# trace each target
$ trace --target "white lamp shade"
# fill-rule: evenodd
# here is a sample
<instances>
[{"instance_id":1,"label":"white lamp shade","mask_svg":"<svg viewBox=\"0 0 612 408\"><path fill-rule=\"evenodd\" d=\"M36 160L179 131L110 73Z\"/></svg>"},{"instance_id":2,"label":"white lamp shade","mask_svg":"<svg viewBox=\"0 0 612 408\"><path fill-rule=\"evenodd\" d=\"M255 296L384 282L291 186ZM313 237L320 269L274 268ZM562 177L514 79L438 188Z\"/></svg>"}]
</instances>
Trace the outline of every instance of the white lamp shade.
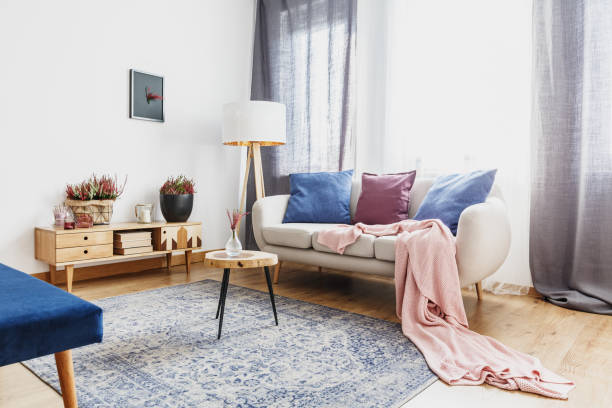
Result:
<instances>
[{"instance_id":1,"label":"white lamp shade","mask_svg":"<svg viewBox=\"0 0 612 408\"><path fill-rule=\"evenodd\" d=\"M286 143L286 110L285 105L276 102L258 101L233 102L223 106L223 143L227 145L247 145L256 142L262 145L280 145Z\"/></svg>"}]
</instances>

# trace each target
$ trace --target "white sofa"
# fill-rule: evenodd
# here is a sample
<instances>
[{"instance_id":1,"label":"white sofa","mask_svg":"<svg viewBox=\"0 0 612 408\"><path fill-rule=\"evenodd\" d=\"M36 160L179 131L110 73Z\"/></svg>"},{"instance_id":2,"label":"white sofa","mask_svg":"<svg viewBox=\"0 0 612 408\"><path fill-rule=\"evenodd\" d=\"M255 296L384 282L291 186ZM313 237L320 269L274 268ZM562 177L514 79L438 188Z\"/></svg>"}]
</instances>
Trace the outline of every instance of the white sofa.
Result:
<instances>
[{"instance_id":1,"label":"white sofa","mask_svg":"<svg viewBox=\"0 0 612 408\"><path fill-rule=\"evenodd\" d=\"M395 242L396 236L378 237L372 235L364 234L353 244L347 247L342 256L317 242L318 231L329 228L335 224L297 223L282 223L290 195L276 195L257 200L252 209L254 235L260 250L277 254L280 261L287 261L341 270L388 276L394 277ZM486 201L466 208L460 216L456 240L457 249L456 258L462 287L476 283L478 296L481 296L481 280L491 275L502 265L508 254L511 237L510 227L506 207L499 187L495 184ZM434 180L417 178L412 189L409 216L413 217ZM351 215L354 215L361 188L360 180L353 181L350 204ZM280 262L275 272L274 281L278 282Z\"/></svg>"}]
</instances>

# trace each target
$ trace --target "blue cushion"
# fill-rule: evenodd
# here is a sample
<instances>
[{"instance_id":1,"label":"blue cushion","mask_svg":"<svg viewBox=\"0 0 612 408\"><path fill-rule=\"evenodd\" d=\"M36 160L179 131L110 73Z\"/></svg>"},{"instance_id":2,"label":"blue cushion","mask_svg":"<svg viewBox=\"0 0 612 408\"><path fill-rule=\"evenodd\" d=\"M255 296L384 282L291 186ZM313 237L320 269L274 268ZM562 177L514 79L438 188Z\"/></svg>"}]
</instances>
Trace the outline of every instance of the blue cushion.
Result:
<instances>
[{"instance_id":1,"label":"blue cushion","mask_svg":"<svg viewBox=\"0 0 612 408\"><path fill-rule=\"evenodd\" d=\"M456 235L459 218L464 209L472 205L484 202L489 194L493 184L497 169L492 170L482 170L464 174L456 174L438 177L434 182L420 206L414 218L416 220L435 219L439 219Z\"/></svg>"},{"instance_id":2,"label":"blue cushion","mask_svg":"<svg viewBox=\"0 0 612 408\"><path fill-rule=\"evenodd\" d=\"M0 263L0 366L6 365L102 341L102 309L95 305L31 276Z\"/></svg>"},{"instance_id":3,"label":"blue cushion","mask_svg":"<svg viewBox=\"0 0 612 408\"><path fill-rule=\"evenodd\" d=\"M282 223L337 223L350 224L350 208L349 210L353 170L338 172L300 173L290 175L290 197L284 218Z\"/></svg>"}]
</instances>

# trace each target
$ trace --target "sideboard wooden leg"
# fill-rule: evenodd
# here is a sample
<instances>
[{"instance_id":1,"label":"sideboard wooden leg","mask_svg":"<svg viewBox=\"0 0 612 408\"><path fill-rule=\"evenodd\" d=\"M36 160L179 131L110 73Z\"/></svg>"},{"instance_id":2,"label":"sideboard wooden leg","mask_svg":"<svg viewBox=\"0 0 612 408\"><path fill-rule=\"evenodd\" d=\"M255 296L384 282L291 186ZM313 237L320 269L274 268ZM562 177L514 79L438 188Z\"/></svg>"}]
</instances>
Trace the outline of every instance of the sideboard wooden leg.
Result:
<instances>
[{"instance_id":1,"label":"sideboard wooden leg","mask_svg":"<svg viewBox=\"0 0 612 408\"><path fill-rule=\"evenodd\" d=\"M51 284L55 285L57 282L57 268L53 265L49 265L49 280Z\"/></svg>"},{"instance_id":2,"label":"sideboard wooden leg","mask_svg":"<svg viewBox=\"0 0 612 408\"><path fill-rule=\"evenodd\" d=\"M73 278L74 272L74 265L66 265L65 268L66 274L66 278L67 292L72 293Z\"/></svg>"},{"instance_id":3,"label":"sideboard wooden leg","mask_svg":"<svg viewBox=\"0 0 612 408\"><path fill-rule=\"evenodd\" d=\"M274 276L273 281L274 284L278 284L279 276L282 262L280 260L275 266Z\"/></svg>"},{"instance_id":4,"label":"sideboard wooden leg","mask_svg":"<svg viewBox=\"0 0 612 408\"><path fill-rule=\"evenodd\" d=\"M320 266L318 266L318 272L321 273L322 271L322 267Z\"/></svg>"},{"instance_id":5,"label":"sideboard wooden leg","mask_svg":"<svg viewBox=\"0 0 612 408\"><path fill-rule=\"evenodd\" d=\"M171 266L172 260L172 252L166 254L166 267L168 270Z\"/></svg>"},{"instance_id":6,"label":"sideboard wooden leg","mask_svg":"<svg viewBox=\"0 0 612 408\"><path fill-rule=\"evenodd\" d=\"M475 283L477 295L477 297L480 301L483 297L482 282L482 281L480 281Z\"/></svg>"},{"instance_id":7,"label":"sideboard wooden leg","mask_svg":"<svg viewBox=\"0 0 612 408\"><path fill-rule=\"evenodd\" d=\"M185 257L186 271L189 276L190 273L190 267L192 255L192 251L190 250L186 250L185 253Z\"/></svg>"},{"instance_id":8,"label":"sideboard wooden leg","mask_svg":"<svg viewBox=\"0 0 612 408\"><path fill-rule=\"evenodd\" d=\"M75 385L73 365L71 350L66 350L66 351L55 353L56 364L64 406L66 408L77 408L77 399Z\"/></svg>"}]
</instances>

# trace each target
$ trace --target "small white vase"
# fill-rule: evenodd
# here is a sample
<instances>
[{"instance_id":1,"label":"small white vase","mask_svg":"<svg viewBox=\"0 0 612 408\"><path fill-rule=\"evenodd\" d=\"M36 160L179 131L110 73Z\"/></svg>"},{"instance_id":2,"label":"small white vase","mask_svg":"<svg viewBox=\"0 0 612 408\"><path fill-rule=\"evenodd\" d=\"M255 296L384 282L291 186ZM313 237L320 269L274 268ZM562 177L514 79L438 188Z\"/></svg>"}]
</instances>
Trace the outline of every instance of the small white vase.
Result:
<instances>
[{"instance_id":1,"label":"small white vase","mask_svg":"<svg viewBox=\"0 0 612 408\"><path fill-rule=\"evenodd\" d=\"M239 255L242 251L242 247L241 243L237 237L236 232L235 230L232 230L232 234L226 243L225 247L225 251L227 255L231 257L235 257Z\"/></svg>"}]
</instances>

